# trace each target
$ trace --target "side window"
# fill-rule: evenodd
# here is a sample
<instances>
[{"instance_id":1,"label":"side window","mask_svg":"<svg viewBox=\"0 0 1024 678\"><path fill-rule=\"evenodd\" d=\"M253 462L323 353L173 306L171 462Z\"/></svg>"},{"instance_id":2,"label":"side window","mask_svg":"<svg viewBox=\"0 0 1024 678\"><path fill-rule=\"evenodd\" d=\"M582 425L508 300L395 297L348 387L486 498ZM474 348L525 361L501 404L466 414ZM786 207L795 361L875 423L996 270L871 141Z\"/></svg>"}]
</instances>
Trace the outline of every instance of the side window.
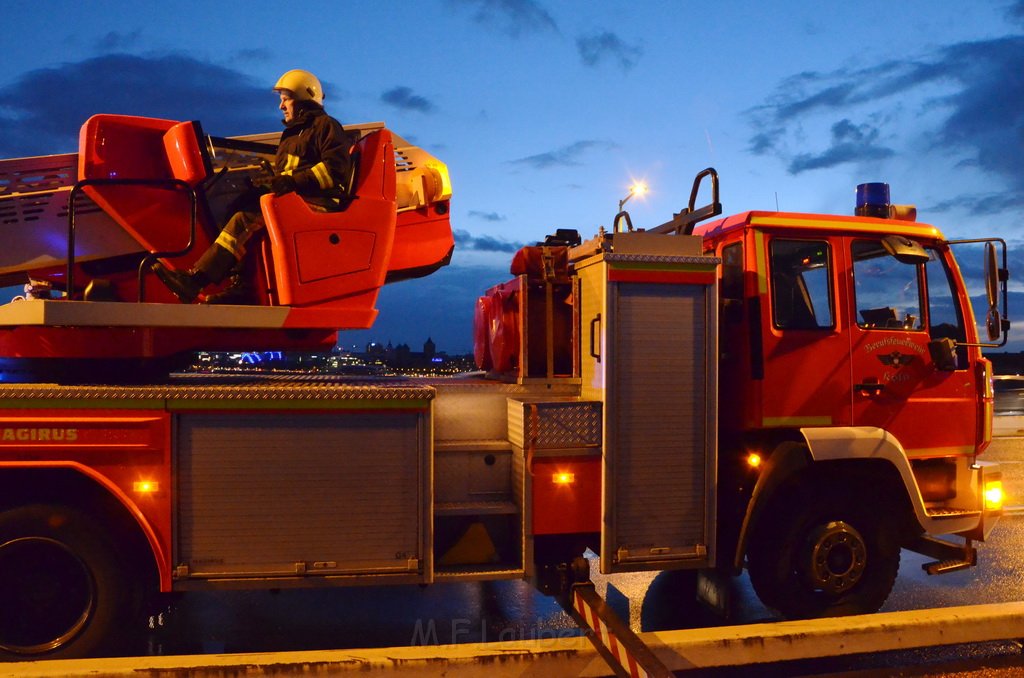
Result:
<instances>
[{"instance_id":1,"label":"side window","mask_svg":"<svg viewBox=\"0 0 1024 678\"><path fill-rule=\"evenodd\" d=\"M901 263L885 251L880 241L858 240L852 244L852 256L858 326L863 328L878 329L922 330L922 296L917 265Z\"/></svg>"},{"instance_id":2,"label":"side window","mask_svg":"<svg viewBox=\"0 0 1024 678\"><path fill-rule=\"evenodd\" d=\"M934 339L949 338L961 342L966 342L965 326L960 306L956 300L951 272L939 254L934 250L928 249L930 257L925 267L928 290L928 327L930 336Z\"/></svg>"},{"instance_id":3,"label":"side window","mask_svg":"<svg viewBox=\"0 0 1024 678\"><path fill-rule=\"evenodd\" d=\"M954 281L949 267L936 250L928 249L929 259L925 266L928 306L928 326L929 334L932 339L950 338L958 342L955 353L957 365L957 369L963 369L969 365L966 346L960 345L967 340L961 306L957 303Z\"/></svg>"},{"instance_id":4,"label":"side window","mask_svg":"<svg viewBox=\"0 0 1024 678\"><path fill-rule=\"evenodd\" d=\"M722 277L720 294L723 299L732 300L743 300L743 266L742 243L735 243L722 248Z\"/></svg>"},{"instance_id":5,"label":"side window","mask_svg":"<svg viewBox=\"0 0 1024 678\"><path fill-rule=\"evenodd\" d=\"M772 239L770 248L771 289L774 325L781 329L809 329L832 328L834 324L830 249L826 241Z\"/></svg>"}]
</instances>

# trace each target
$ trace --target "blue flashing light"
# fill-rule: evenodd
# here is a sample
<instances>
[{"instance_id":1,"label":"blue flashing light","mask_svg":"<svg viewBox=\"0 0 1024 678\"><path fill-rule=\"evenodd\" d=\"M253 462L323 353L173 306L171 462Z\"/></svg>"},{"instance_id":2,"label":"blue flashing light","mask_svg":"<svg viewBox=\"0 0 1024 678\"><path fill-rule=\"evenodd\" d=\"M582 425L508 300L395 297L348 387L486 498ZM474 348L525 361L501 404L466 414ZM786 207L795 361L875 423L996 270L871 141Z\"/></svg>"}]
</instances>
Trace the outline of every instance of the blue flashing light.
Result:
<instances>
[{"instance_id":1,"label":"blue flashing light","mask_svg":"<svg viewBox=\"0 0 1024 678\"><path fill-rule=\"evenodd\" d=\"M860 216L868 216L884 218L889 217L890 199L890 188L887 183L876 182L859 184L856 189L855 215Z\"/></svg>"}]
</instances>

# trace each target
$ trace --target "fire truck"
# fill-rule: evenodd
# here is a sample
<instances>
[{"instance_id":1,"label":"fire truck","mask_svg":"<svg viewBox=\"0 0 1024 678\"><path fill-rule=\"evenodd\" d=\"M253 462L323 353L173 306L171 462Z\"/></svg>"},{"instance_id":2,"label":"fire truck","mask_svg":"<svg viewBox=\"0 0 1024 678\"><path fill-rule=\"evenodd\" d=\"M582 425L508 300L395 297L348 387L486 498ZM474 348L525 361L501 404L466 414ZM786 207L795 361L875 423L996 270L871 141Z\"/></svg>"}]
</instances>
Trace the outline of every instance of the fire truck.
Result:
<instances>
[{"instance_id":1,"label":"fire truck","mask_svg":"<svg viewBox=\"0 0 1024 678\"><path fill-rule=\"evenodd\" d=\"M340 328L369 327L381 285L434 271L451 257L450 182L445 165L378 124L362 126L350 202L337 212L313 213L294 195L262 197L267 234L253 272L262 302L253 306L180 305L151 274L152 261L187 268L275 145L275 136L208 138L197 123L98 115L84 125L78 154L0 163L0 205L6 244L0 276L26 284L26 297L0 307L4 383L0 383L0 653L6 660L79 656L112 650L157 594L229 588L429 583L524 578L559 596L587 579L586 548L604 573L681 570L711 581L747 571L759 598L788 617L857 614L879 610L894 584L903 547L931 556L931 575L969 567L1001 512L1000 474L978 458L991 440L991 367L980 348L1006 341L1006 251L1000 240L963 243L984 250L987 342L982 342L952 241L889 200L887 186L859 187L855 216L750 211L722 219L717 172L708 168L695 177L687 206L662 226L637 230L624 210L588 241L566 230L515 254L509 281L491 287L475 302L474 349L479 372L454 378L347 378L321 374L169 373L181 356L197 350L323 348Z\"/></svg>"}]
</instances>

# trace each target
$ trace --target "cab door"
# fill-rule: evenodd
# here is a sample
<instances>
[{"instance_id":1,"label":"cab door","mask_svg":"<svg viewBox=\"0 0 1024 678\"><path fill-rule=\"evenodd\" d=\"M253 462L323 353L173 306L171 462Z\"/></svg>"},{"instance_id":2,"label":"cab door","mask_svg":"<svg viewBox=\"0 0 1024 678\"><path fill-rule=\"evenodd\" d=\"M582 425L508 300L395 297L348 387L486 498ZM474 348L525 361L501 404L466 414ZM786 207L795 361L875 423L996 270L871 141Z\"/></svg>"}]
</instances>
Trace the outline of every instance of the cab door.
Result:
<instances>
[{"instance_id":1,"label":"cab door","mask_svg":"<svg viewBox=\"0 0 1024 678\"><path fill-rule=\"evenodd\" d=\"M767 311L761 319L763 343L763 386L760 424L764 429L851 425L849 343L842 311L842 297L836 293L837 270L843 270L845 256L838 238L756 231L755 246L764 253L757 260L767 262L767 275L760 275L762 305Z\"/></svg>"},{"instance_id":2,"label":"cab door","mask_svg":"<svg viewBox=\"0 0 1024 678\"><path fill-rule=\"evenodd\" d=\"M965 312L954 291L952 260L947 250L926 247L927 263L903 263L887 252L881 237L844 237L849 264L845 289L848 299L852 378L853 425L881 427L895 436L911 456L932 456L972 452L978 438L977 373L971 352L962 347L957 351L955 370L938 370L928 346L931 339L948 338L965 342Z\"/></svg>"}]
</instances>

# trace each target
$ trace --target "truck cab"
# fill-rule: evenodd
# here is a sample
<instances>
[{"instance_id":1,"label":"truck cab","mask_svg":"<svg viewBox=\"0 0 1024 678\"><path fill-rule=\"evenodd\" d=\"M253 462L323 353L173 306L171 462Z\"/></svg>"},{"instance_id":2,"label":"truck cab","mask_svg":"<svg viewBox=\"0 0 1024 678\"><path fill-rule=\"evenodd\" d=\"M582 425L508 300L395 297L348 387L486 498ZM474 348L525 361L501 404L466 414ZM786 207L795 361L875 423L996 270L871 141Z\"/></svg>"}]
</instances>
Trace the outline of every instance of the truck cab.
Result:
<instances>
[{"instance_id":1,"label":"truck cab","mask_svg":"<svg viewBox=\"0 0 1024 678\"><path fill-rule=\"evenodd\" d=\"M748 212L699 229L708 247L721 257L722 343L723 397L740 432L819 426L878 426L905 442L909 455L927 457L981 453L992 437L986 415L992 404L984 395L991 367L981 353L970 307L957 264L940 232L932 226L906 222L875 223L852 217L778 213ZM922 260L908 263L888 253L890 240L911 241L919 246ZM931 343L950 338L957 344L952 363L937 364ZM935 421L957 421L956 427L935 427Z\"/></svg>"},{"instance_id":2,"label":"truck cab","mask_svg":"<svg viewBox=\"0 0 1024 678\"><path fill-rule=\"evenodd\" d=\"M719 565L736 573L746 564L759 597L792 617L877 609L891 585L903 546L938 558L925 566L931 574L969 566L976 561L971 539L984 539L994 523L986 508L985 488L998 487L998 473L976 459L991 441L992 395L990 362L982 356L979 338L966 286L949 242L937 228L908 218L914 211L886 206L851 216L749 211L699 226L693 232L704 237L705 251L720 258L719 543L724 553ZM1007 278L992 268L990 288ZM990 313L997 313L995 295L990 294Z\"/></svg>"}]
</instances>

